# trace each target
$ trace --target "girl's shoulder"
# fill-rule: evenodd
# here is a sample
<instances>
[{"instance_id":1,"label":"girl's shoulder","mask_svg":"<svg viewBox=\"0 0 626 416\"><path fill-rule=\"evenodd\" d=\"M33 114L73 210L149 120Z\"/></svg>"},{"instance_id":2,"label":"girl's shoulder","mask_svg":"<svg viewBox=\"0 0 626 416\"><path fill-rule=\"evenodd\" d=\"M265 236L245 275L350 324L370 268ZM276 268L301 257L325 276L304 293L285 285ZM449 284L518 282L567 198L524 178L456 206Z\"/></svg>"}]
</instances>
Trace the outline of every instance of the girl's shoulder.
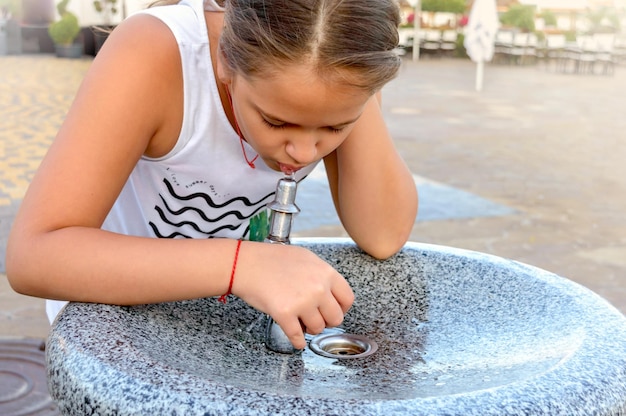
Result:
<instances>
[{"instance_id":1,"label":"girl's shoulder","mask_svg":"<svg viewBox=\"0 0 626 416\"><path fill-rule=\"evenodd\" d=\"M182 108L182 84L181 57L177 41L165 23L148 14L139 13L128 18L118 25L111 33L96 57L90 69L87 79L89 85L98 84L98 91L103 89L115 92L107 96L106 105L123 108L132 108L133 117L141 126L141 134L151 136L146 153L166 153L173 144L159 142L159 132L177 137L176 133L180 123Z\"/></svg>"},{"instance_id":2,"label":"girl's shoulder","mask_svg":"<svg viewBox=\"0 0 626 416\"><path fill-rule=\"evenodd\" d=\"M178 53L177 41L165 23L148 14L138 13L124 20L111 32L96 60L106 59L116 61L122 60L128 64L127 68L132 71L135 66L148 66L156 64L167 65L173 55Z\"/></svg>"},{"instance_id":3,"label":"girl's shoulder","mask_svg":"<svg viewBox=\"0 0 626 416\"><path fill-rule=\"evenodd\" d=\"M207 36L205 16L202 0L184 0L177 4L153 7L142 10L138 14L150 15L162 21L172 33L177 40L179 44L199 44L207 42Z\"/></svg>"}]
</instances>

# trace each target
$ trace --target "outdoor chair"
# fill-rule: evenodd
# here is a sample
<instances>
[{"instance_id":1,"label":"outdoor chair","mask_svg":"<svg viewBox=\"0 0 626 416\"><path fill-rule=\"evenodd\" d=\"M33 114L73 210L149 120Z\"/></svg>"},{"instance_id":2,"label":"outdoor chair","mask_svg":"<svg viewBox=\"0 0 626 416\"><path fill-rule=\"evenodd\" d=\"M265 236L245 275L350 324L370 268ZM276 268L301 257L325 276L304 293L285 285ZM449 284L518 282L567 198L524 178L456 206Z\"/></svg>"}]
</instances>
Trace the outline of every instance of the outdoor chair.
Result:
<instances>
[{"instance_id":1,"label":"outdoor chair","mask_svg":"<svg viewBox=\"0 0 626 416\"><path fill-rule=\"evenodd\" d=\"M527 33L516 33L514 37L512 46L509 51L510 57L509 62L519 65L523 65L536 62L537 52L537 38L535 34Z\"/></svg>"},{"instance_id":2,"label":"outdoor chair","mask_svg":"<svg viewBox=\"0 0 626 416\"><path fill-rule=\"evenodd\" d=\"M494 44L494 62L510 62L511 56L511 51L513 47L514 32L510 31L497 31Z\"/></svg>"},{"instance_id":3,"label":"outdoor chair","mask_svg":"<svg viewBox=\"0 0 626 416\"><path fill-rule=\"evenodd\" d=\"M524 59L524 63L536 63L538 59L539 55L539 41L537 35L533 33L530 33L527 40L527 44L525 50Z\"/></svg>"},{"instance_id":4,"label":"outdoor chair","mask_svg":"<svg viewBox=\"0 0 626 416\"><path fill-rule=\"evenodd\" d=\"M555 71L564 73L567 67L568 58L566 50L567 42L565 35L561 34L547 34L545 40L545 47L542 54L548 68L554 62Z\"/></svg>"},{"instance_id":5,"label":"outdoor chair","mask_svg":"<svg viewBox=\"0 0 626 416\"><path fill-rule=\"evenodd\" d=\"M442 32L437 29L424 29L420 34L420 48L421 52L433 54L438 54L440 51Z\"/></svg>"},{"instance_id":6,"label":"outdoor chair","mask_svg":"<svg viewBox=\"0 0 626 416\"><path fill-rule=\"evenodd\" d=\"M613 58L616 64L620 64L624 61L626 61L626 35L621 34L615 37L613 45Z\"/></svg>"},{"instance_id":7,"label":"outdoor chair","mask_svg":"<svg viewBox=\"0 0 626 416\"><path fill-rule=\"evenodd\" d=\"M443 53L449 55L453 55L456 48L457 37L458 35L456 30L445 30L442 32L441 39L440 48Z\"/></svg>"},{"instance_id":8,"label":"outdoor chair","mask_svg":"<svg viewBox=\"0 0 626 416\"><path fill-rule=\"evenodd\" d=\"M614 72L614 62L613 53L615 37L611 34L595 34L591 35L577 35L576 46L567 49L568 57L573 63L572 73L580 74L591 74L612 75Z\"/></svg>"},{"instance_id":9,"label":"outdoor chair","mask_svg":"<svg viewBox=\"0 0 626 416\"><path fill-rule=\"evenodd\" d=\"M579 35L576 39L576 43L566 49L568 58L572 61L573 65L572 72L579 74L589 73L593 73L596 56L596 47L595 42L592 36L584 35Z\"/></svg>"},{"instance_id":10,"label":"outdoor chair","mask_svg":"<svg viewBox=\"0 0 626 416\"><path fill-rule=\"evenodd\" d=\"M602 34L598 33L593 35L595 42L596 50L595 63L595 67L599 69L599 73L596 69L595 73L606 75L612 75L614 72L615 60L614 53L615 49L616 37L614 34Z\"/></svg>"}]
</instances>

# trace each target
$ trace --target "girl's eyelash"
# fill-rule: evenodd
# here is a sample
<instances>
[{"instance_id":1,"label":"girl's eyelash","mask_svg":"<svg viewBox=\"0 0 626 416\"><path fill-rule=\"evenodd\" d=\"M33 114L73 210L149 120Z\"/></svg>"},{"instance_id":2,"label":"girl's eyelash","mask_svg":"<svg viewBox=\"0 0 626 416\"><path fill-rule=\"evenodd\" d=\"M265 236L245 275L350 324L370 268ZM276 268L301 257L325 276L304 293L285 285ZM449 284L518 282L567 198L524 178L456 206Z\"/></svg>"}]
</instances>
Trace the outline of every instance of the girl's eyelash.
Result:
<instances>
[{"instance_id":1,"label":"girl's eyelash","mask_svg":"<svg viewBox=\"0 0 626 416\"><path fill-rule=\"evenodd\" d=\"M283 124L279 125L273 124L267 121L266 119L262 118L263 123L265 123L268 127L276 129L280 129L285 128L285 125Z\"/></svg>"},{"instance_id":2,"label":"girl's eyelash","mask_svg":"<svg viewBox=\"0 0 626 416\"><path fill-rule=\"evenodd\" d=\"M286 125L285 124L281 124L279 125L273 124L266 120L267 119L262 118L263 123L267 125L269 127L275 129L282 129L286 127ZM327 127L328 130L333 133L339 133L343 131L344 127L340 128Z\"/></svg>"}]
</instances>

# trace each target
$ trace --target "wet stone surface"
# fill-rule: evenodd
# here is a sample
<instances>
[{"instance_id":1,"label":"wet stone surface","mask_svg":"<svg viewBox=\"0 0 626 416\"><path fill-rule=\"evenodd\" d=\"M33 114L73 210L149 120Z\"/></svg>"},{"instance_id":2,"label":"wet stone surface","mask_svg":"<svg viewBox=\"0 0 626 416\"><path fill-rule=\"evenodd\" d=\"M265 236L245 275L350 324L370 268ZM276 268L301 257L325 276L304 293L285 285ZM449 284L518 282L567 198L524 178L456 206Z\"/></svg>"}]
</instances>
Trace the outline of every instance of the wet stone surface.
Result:
<instances>
[{"instance_id":1,"label":"wet stone surface","mask_svg":"<svg viewBox=\"0 0 626 416\"><path fill-rule=\"evenodd\" d=\"M568 280L535 267L476 252L412 243L387 261L374 260L347 241L303 239L292 243L307 246L348 278L357 299L340 327L345 333L364 335L378 344L378 350L370 356L350 360L321 357L308 348L296 355L279 354L265 349L263 315L233 296L225 306L211 298L154 305L127 307L70 303L52 328L49 344L51 393L65 413L84 414L87 402L101 414L167 414L171 412L247 415L278 414L404 415L409 414L450 415L552 414L557 415L622 415L626 410L626 359L621 352L626 344L626 318L597 295Z\"/></svg>"}]
</instances>

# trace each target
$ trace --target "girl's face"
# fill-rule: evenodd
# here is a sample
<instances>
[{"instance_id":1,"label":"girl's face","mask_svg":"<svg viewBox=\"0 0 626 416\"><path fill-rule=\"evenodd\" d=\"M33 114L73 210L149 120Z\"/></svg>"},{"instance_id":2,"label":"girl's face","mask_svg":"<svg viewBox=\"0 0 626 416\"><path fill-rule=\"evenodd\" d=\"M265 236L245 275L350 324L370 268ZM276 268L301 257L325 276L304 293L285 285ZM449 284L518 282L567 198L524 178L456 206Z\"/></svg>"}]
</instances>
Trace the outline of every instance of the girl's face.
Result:
<instances>
[{"instance_id":1,"label":"girl's face","mask_svg":"<svg viewBox=\"0 0 626 416\"><path fill-rule=\"evenodd\" d=\"M219 77L230 89L234 113L241 132L244 138L270 168L287 173L295 172L305 166L322 159L341 145L353 128L363 111L366 103L370 96L360 89L337 82L325 80L314 74L304 65L293 65L285 68L269 77L256 76L252 78L247 78L237 74Z\"/></svg>"}]
</instances>

